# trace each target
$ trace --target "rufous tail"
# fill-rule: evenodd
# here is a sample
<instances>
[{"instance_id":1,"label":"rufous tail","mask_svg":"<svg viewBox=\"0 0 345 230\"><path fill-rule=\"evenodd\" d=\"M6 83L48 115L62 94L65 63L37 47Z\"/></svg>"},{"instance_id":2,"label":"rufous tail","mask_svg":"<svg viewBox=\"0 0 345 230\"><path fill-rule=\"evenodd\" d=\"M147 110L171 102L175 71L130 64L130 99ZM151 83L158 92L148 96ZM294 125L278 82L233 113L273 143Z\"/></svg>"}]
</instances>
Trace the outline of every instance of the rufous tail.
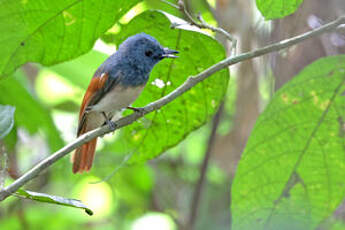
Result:
<instances>
[{"instance_id":1,"label":"rufous tail","mask_svg":"<svg viewBox=\"0 0 345 230\"><path fill-rule=\"evenodd\" d=\"M87 172L91 169L94 157L97 141L97 137L89 142L76 149L76 150L72 158L73 166L73 173L80 173Z\"/></svg>"},{"instance_id":2,"label":"rufous tail","mask_svg":"<svg viewBox=\"0 0 345 230\"><path fill-rule=\"evenodd\" d=\"M97 142L97 138L94 139L77 148L72 157L73 167L73 173L81 173L89 171L91 169L94 157ZM78 132L78 136L82 135L88 131L86 127L86 122L82 122L81 128Z\"/></svg>"}]
</instances>

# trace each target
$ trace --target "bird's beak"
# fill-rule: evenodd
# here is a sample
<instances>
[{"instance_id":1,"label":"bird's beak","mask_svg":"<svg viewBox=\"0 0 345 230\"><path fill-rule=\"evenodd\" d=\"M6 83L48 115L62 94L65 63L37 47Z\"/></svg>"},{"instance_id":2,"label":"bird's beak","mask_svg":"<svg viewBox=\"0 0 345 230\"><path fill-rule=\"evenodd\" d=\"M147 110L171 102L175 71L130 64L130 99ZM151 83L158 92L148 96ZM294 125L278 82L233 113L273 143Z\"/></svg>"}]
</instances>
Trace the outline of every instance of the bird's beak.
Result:
<instances>
[{"instance_id":1,"label":"bird's beak","mask_svg":"<svg viewBox=\"0 0 345 230\"><path fill-rule=\"evenodd\" d=\"M173 54L177 54L179 53L178 51L167 48L165 48L163 49L164 53L162 54L162 58L176 58L179 57Z\"/></svg>"}]
</instances>

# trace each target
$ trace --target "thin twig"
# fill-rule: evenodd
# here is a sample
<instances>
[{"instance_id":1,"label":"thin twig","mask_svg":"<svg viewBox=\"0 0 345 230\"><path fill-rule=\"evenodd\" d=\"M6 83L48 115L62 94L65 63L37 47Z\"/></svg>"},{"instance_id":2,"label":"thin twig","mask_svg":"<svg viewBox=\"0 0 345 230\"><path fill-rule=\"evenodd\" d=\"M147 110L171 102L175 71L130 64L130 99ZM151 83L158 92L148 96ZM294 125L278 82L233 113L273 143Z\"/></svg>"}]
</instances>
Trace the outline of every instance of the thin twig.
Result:
<instances>
[{"instance_id":1,"label":"thin twig","mask_svg":"<svg viewBox=\"0 0 345 230\"><path fill-rule=\"evenodd\" d=\"M166 0L160 0L164 3L165 3L174 8L178 9L180 8L176 5Z\"/></svg>"},{"instance_id":2,"label":"thin twig","mask_svg":"<svg viewBox=\"0 0 345 230\"><path fill-rule=\"evenodd\" d=\"M202 29L208 29L214 32L219 33L223 35L232 43L232 48L233 52L232 52L235 56L236 52L237 42L236 38L229 33L227 31L220 27L215 27L206 23L202 17L200 13L197 16L197 20L199 21L196 21L188 11L186 8L183 0L179 0L178 3L179 10L186 16L190 23L191 24L198 27Z\"/></svg>"},{"instance_id":3,"label":"thin twig","mask_svg":"<svg viewBox=\"0 0 345 230\"><path fill-rule=\"evenodd\" d=\"M236 54L237 41L236 38L229 33L225 30L219 27L215 27L206 23L204 19L202 17L200 13L197 16L197 22L188 11L185 6L185 4L183 0L179 0L177 5L170 2L166 0L161 0L162 2L167 4L177 9L183 13L186 17L191 25L197 26L198 27L202 29L208 29L214 32L222 34L232 43L232 47L234 51L233 53ZM177 25L173 25L173 27L179 26ZM209 6L211 11L212 10L211 6ZM213 13L215 12L210 12Z\"/></svg>"},{"instance_id":4,"label":"thin twig","mask_svg":"<svg viewBox=\"0 0 345 230\"><path fill-rule=\"evenodd\" d=\"M208 169L209 161L216 136L216 133L223 110L224 103L222 103L218 110L218 111L214 117L212 124L211 133L210 133L203 161L200 167L200 175L194 190L190 211L190 215L188 220L186 229L193 230L194 228L200 204L200 200L202 195L203 187L205 182L206 174Z\"/></svg>"},{"instance_id":5,"label":"thin twig","mask_svg":"<svg viewBox=\"0 0 345 230\"><path fill-rule=\"evenodd\" d=\"M253 51L244 53L233 57L229 57L217 63L205 70L194 76L189 77L183 84L170 93L144 107L142 112L129 115L122 118L116 122L116 129L118 129L131 124L141 117L151 112L159 109L172 101L199 83L222 69L240 62L267 54L273 52L278 51L296 44L308 39L318 36L324 33L334 31L340 25L345 23L345 15L333 21L314 30L302 34L289 39L284 40ZM38 175L42 171L78 147L95 138L114 131L114 129L108 126L102 126L83 135L40 162L35 166L11 184L0 191L0 201L2 201L29 181Z\"/></svg>"}]
</instances>

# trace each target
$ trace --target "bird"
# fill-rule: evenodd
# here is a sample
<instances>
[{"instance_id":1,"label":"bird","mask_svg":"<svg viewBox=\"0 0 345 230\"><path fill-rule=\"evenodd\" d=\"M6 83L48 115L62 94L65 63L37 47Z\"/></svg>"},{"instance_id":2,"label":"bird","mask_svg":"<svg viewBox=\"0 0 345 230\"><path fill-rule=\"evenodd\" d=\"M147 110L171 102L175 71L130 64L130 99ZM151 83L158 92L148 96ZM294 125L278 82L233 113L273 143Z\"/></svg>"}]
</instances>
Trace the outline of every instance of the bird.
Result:
<instances>
[{"instance_id":1,"label":"bird","mask_svg":"<svg viewBox=\"0 0 345 230\"><path fill-rule=\"evenodd\" d=\"M99 67L94 74L83 98L79 114L79 121L77 131L77 137L87 132L104 125L108 125L114 127L115 124L113 120L123 109L130 109L139 112L141 108L135 108L130 106L141 93L149 78L150 72L157 63L166 58L175 58L178 51L164 47L153 37L145 33L139 33L129 37L119 46L117 51L105 60ZM94 139L77 148L72 157L73 168L72 169L73 173L80 173L87 172L91 169L94 157L97 142L97 138Z\"/></svg>"}]
</instances>

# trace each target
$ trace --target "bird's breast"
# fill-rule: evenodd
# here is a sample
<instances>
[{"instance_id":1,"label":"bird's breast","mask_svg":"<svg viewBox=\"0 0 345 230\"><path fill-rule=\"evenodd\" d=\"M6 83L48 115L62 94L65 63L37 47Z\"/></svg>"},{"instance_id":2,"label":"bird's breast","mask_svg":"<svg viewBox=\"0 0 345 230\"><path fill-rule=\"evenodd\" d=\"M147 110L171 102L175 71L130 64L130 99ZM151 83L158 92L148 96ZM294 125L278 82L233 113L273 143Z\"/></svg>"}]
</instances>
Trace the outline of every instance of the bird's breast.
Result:
<instances>
[{"instance_id":1,"label":"bird's breast","mask_svg":"<svg viewBox=\"0 0 345 230\"><path fill-rule=\"evenodd\" d=\"M128 106L133 103L143 90L144 86L129 87L131 86L126 87L119 85L117 85L110 91L95 105L92 108L93 111L106 112L111 112L120 110L127 107Z\"/></svg>"}]
</instances>

